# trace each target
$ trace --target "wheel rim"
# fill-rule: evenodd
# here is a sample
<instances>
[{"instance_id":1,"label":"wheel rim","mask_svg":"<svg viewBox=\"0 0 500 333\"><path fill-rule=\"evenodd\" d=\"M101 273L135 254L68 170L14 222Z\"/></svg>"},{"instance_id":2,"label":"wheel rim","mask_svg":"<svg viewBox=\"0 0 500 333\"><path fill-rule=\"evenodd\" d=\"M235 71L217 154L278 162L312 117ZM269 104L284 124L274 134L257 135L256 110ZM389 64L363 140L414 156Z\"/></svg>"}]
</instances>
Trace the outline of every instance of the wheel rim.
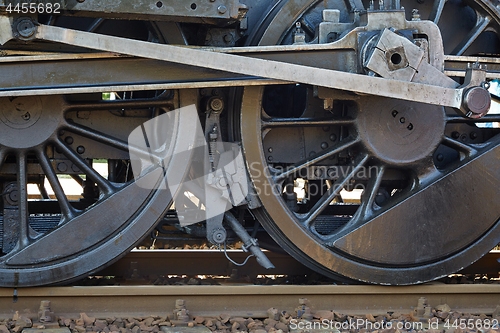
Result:
<instances>
[{"instance_id":1,"label":"wheel rim","mask_svg":"<svg viewBox=\"0 0 500 333\"><path fill-rule=\"evenodd\" d=\"M382 284L411 284L432 280L457 271L473 262L499 243L499 212L495 205L476 199L474 193L480 190L493 199L499 194L498 151L499 138L490 133L481 140L457 140L454 126L449 119L450 111L439 108L395 101L381 98L354 98L338 92L337 99L350 101L342 106L343 112L335 114L325 122L326 115L312 116L307 107L305 113L287 110L288 120L268 102L278 95L257 87L246 87L243 95L241 123L241 135L249 172L264 207L256 212L264 222L264 226L277 242L291 254L312 268L326 275ZM327 132L322 153L306 158L287 158L282 155L271 163L270 158L276 158L275 150L286 149L287 144L298 148L300 140L278 144L275 138L281 136L289 138L300 120L306 127L335 126L342 127L346 134L329 141ZM288 43L291 39L290 29L297 20L307 23L307 12L316 5L317 1L288 1L270 22L276 22L276 27L271 25L259 40L264 44ZM319 188L328 187L309 206L297 204L290 190L287 196L284 190L299 178L313 178L309 172L305 177L297 174L312 166L318 166L319 172L334 172L330 186L321 184ZM335 186L342 188L349 184L357 172L371 168L375 171L364 180L356 180L356 184L363 184L364 193L355 206L334 204L340 194L335 191ZM498 31L498 13L488 1L471 4L476 12L477 26L489 16L487 27L480 26L480 32ZM461 55L473 51L481 37L481 33L467 43L460 41L454 47L451 40L445 40L445 49L458 50ZM391 185L383 174L403 172L406 184ZM433 15L437 22L442 15L433 13L431 8L421 8L422 15ZM294 127L285 127L277 122L295 122ZM335 156L335 162L320 164L331 156ZM301 7L303 16L291 16L286 13L297 13ZM345 154L347 163L341 164L339 154ZM454 154L458 156L453 163L445 160ZM376 132L371 129L383 126L390 126ZM339 177L340 166L348 171ZM477 134L484 135L483 130L473 127ZM445 10L454 10L454 6L446 5ZM431 117L422 117L423 112L431 113ZM349 102L357 105L349 110ZM269 147L268 141L279 147ZM442 3L437 0L433 5L438 6ZM295 136L305 135L299 130ZM442 200L444 191L448 200ZM386 195L385 202L377 204ZM377 112L367 112L368 108Z\"/></svg>"},{"instance_id":2,"label":"wheel rim","mask_svg":"<svg viewBox=\"0 0 500 333\"><path fill-rule=\"evenodd\" d=\"M2 98L0 113L0 126L2 130L0 153L3 187L2 240L0 258L0 285L7 287L20 287L67 282L96 271L121 257L150 231L172 203L171 192L162 185L168 179L182 178L185 170L186 154L175 154L189 150L188 144L192 131L192 120L170 111L184 105L176 105L172 92L138 92L135 97L121 93L114 101L102 94L6 98ZM138 178L134 178L130 169L128 133L153 117L167 112L171 119L165 129L172 150L163 153L174 157L165 161L164 167L152 168ZM105 33L117 23L108 24L102 20L95 20L87 30ZM84 192L81 196L68 194L68 187L61 185L71 178L77 180L76 187ZM92 162L103 158L109 170L103 172ZM87 20L72 19L71 24L79 23L79 29L87 24ZM28 184L39 184L39 194L28 189ZM48 195L44 180L52 187L53 194ZM156 31L156 41L165 42L164 38ZM135 153L140 154L142 150L135 148ZM65 21L57 24L66 27Z\"/></svg>"}]
</instances>

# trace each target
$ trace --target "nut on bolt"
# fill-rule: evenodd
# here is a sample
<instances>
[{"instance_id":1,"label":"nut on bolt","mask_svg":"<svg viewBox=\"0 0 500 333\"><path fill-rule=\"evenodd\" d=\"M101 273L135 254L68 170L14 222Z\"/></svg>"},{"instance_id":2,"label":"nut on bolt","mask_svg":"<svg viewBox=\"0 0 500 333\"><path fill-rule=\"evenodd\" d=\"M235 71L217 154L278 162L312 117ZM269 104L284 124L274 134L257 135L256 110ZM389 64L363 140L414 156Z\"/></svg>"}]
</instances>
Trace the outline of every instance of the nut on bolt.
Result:
<instances>
[{"instance_id":1,"label":"nut on bolt","mask_svg":"<svg viewBox=\"0 0 500 333\"><path fill-rule=\"evenodd\" d=\"M217 97L215 97L210 100L209 106L212 111L217 113L222 111L224 108L224 102L221 98Z\"/></svg>"},{"instance_id":2,"label":"nut on bolt","mask_svg":"<svg viewBox=\"0 0 500 333\"><path fill-rule=\"evenodd\" d=\"M491 97L489 91L482 87L476 86L468 89L464 94L462 104L467 117L475 119L480 118L487 114L491 106Z\"/></svg>"},{"instance_id":3,"label":"nut on bolt","mask_svg":"<svg viewBox=\"0 0 500 333\"><path fill-rule=\"evenodd\" d=\"M21 40L27 41L32 39L35 35L37 29L35 24L31 18L25 17L21 17L15 22L14 27L14 33L13 31L14 37L15 37Z\"/></svg>"}]
</instances>

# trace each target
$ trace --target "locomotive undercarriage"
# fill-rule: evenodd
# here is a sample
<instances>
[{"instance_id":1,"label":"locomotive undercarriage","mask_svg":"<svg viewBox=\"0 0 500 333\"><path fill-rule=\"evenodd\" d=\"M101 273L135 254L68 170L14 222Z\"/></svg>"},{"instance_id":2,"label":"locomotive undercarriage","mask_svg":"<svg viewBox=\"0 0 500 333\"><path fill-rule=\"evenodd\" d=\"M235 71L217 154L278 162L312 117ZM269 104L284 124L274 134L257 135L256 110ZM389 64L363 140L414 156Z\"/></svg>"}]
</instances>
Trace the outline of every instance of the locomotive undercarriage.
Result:
<instances>
[{"instance_id":1,"label":"locomotive undercarriage","mask_svg":"<svg viewBox=\"0 0 500 333\"><path fill-rule=\"evenodd\" d=\"M165 215L181 224L197 191L165 191L160 185L166 179L190 177L197 164L212 163L212 147L221 155L227 151L222 141L241 145L246 171L215 191L223 197L226 185L230 198L245 177L253 185L240 203L222 219L222 214L181 230L205 235L213 244L223 244L231 227L258 256L262 255L238 224L253 225L255 217L277 244L303 263L328 276L382 284L411 284L432 280L457 271L475 261L500 242L498 196L500 190L498 115L489 111L499 105L491 81L500 78L500 14L498 1L328 1L298 0L276 1L196 1L182 6L163 1L137 6L108 2L66 2L60 15L24 15L12 12L17 2L5 2L0 20L1 59L0 96L0 148L2 192L0 282L2 286L26 286L66 282L102 268L139 243ZM127 144L129 133L161 115L172 115L169 123L156 129L172 151L163 166L135 179L129 155L149 153ZM196 142L193 120L187 113L173 111L194 104L211 151L203 162L181 154ZM82 195L69 195L63 183L72 178ZM198 203L209 206L210 198L198 196ZM156 188L143 188L140 182L158 183ZM38 191L28 190L28 184L38 186Z\"/></svg>"}]
</instances>

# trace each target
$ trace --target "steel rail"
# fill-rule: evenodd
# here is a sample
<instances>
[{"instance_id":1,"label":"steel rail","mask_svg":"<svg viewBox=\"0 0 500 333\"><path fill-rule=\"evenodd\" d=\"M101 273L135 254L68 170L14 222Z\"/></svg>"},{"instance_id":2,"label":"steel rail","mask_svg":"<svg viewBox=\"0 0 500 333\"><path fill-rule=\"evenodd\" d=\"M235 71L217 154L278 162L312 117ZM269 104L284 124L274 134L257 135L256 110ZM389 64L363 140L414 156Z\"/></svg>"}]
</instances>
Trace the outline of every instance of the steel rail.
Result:
<instances>
[{"instance_id":1,"label":"steel rail","mask_svg":"<svg viewBox=\"0 0 500 333\"><path fill-rule=\"evenodd\" d=\"M30 313L35 316L42 300L51 301L51 308L58 316L78 318L80 313L84 312L91 316L107 318L112 317L147 316L152 315L165 316L172 312L176 299L183 299L192 316L216 316L226 312L232 316L267 317L266 311L272 307L292 313L299 304L299 298L307 298L312 310L333 310L339 313L354 315L359 314L369 314L377 315L389 312L410 313L417 305L419 297L426 297L430 307L446 303L455 311L474 314L491 314L499 303L500 295L500 285L455 285L429 284L427 285L396 287L374 286L349 286L327 285L301 286L297 285L255 286L234 286L229 285L215 286L119 286L97 287L52 287L19 289L14 299L14 289L6 288L0 290L0 317L12 317L16 310L23 314Z\"/></svg>"},{"instance_id":2,"label":"steel rail","mask_svg":"<svg viewBox=\"0 0 500 333\"><path fill-rule=\"evenodd\" d=\"M95 276L114 276L129 278L133 275L141 277L167 275L211 275L228 276L235 273L238 277L265 275L305 275L314 274L312 270L299 262L289 255L271 252L265 252L268 257L275 266L275 268L267 271L252 258L245 266L236 267L227 260L222 251L212 250L138 250L131 252L113 264L96 273ZM461 270L458 274L498 274L500 270L500 251L491 251L472 265ZM237 262L242 262L249 254L240 250L229 250L228 255Z\"/></svg>"}]
</instances>

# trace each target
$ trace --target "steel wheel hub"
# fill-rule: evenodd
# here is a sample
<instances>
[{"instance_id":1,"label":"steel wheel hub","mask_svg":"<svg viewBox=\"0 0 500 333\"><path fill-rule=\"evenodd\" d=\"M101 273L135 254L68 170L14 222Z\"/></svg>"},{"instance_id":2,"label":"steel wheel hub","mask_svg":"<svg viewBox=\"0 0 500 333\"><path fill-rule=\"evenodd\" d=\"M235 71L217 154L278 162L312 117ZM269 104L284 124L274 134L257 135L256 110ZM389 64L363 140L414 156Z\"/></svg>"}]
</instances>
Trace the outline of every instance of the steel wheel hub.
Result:
<instances>
[{"instance_id":1,"label":"steel wheel hub","mask_svg":"<svg viewBox=\"0 0 500 333\"><path fill-rule=\"evenodd\" d=\"M445 113L443 108L428 105L413 103L404 103L388 99L371 99L369 103L360 110L357 121L359 135L367 150L379 160L392 165L404 165L411 164L426 158L433 153L441 141L445 128Z\"/></svg>"},{"instance_id":2,"label":"steel wheel hub","mask_svg":"<svg viewBox=\"0 0 500 333\"><path fill-rule=\"evenodd\" d=\"M58 98L40 97L31 97L24 97L2 98L0 102L0 130L3 134L0 144L4 146L16 149L31 148L41 144L55 133L63 117L62 114L57 112L61 107Z\"/></svg>"}]
</instances>

